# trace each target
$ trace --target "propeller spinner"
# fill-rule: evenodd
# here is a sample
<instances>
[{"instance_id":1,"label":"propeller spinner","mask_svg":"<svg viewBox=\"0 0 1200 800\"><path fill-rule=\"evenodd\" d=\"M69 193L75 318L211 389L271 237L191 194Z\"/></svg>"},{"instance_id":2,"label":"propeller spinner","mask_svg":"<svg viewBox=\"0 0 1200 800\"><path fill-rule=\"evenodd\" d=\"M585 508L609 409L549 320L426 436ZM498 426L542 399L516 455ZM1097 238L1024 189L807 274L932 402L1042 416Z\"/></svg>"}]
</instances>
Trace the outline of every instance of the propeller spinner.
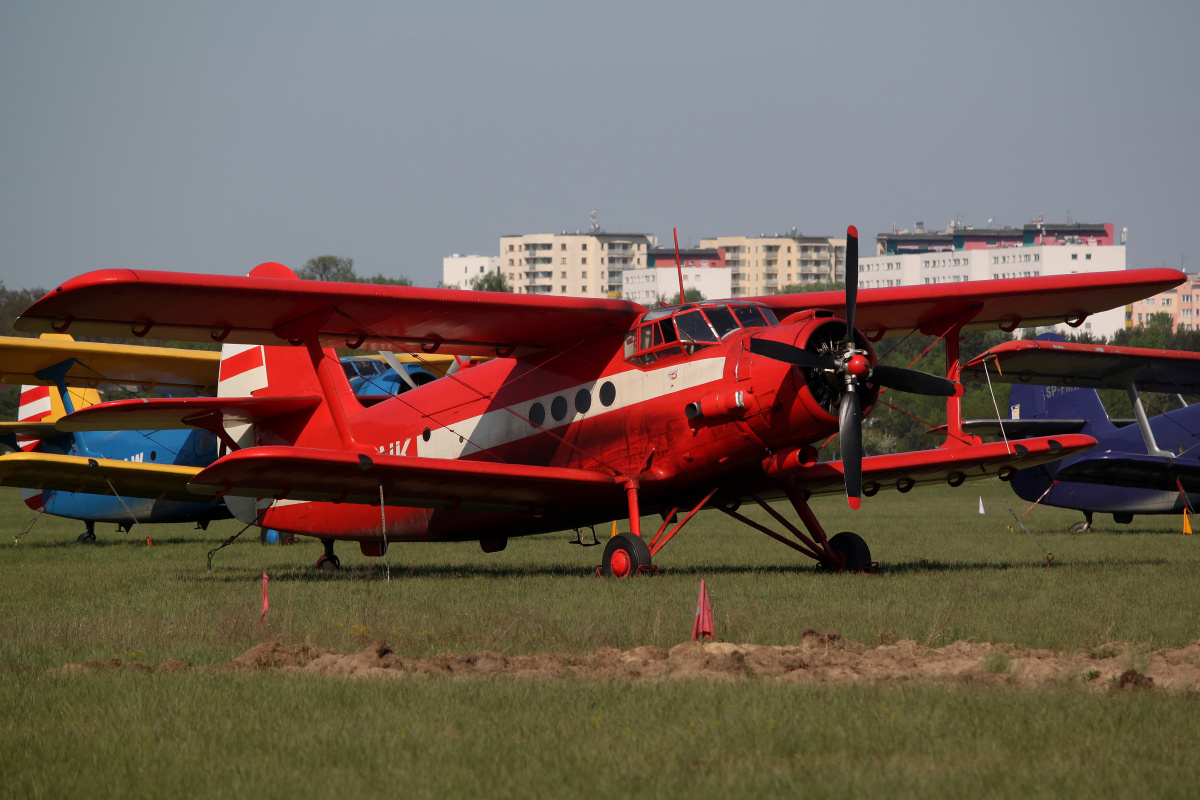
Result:
<instances>
[{"instance_id":1,"label":"propeller spinner","mask_svg":"<svg viewBox=\"0 0 1200 800\"><path fill-rule=\"evenodd\" d=\"M749 348L752 353L805 368L831 372L837 375L843 388L838 408L839 430L846 492L849 505L856 510L861 504L862 473L861 390L866 385L885 387L919 395L953 397L961 393L961 385L944 378L915 370L871 364L867 352L856 348L854 327L858 288L858 240L856 227L848 226L847 234L845 274L846 282L846 329L844 339L834 347L833 357L827 357L793 345L765 339L750 339Z\"/></svg>"}]
</instances>

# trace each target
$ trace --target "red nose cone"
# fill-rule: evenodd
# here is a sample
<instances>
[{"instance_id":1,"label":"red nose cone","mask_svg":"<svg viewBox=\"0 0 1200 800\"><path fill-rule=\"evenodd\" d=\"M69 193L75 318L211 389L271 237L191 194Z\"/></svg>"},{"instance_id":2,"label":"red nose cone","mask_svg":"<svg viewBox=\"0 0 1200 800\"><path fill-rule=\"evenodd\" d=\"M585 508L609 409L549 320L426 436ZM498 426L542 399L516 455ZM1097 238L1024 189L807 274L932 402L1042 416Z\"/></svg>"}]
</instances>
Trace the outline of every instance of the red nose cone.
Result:
<instances>
[{"instance_id":1,"label":"red nose cone","mask_svg":"<svg viewBox=\"0 0 1200 800\"><path fill-rule=\"evenodd\" d=\"M849 361L847 365L848 371L855 377L860 378L866 375L870 368L868 360L863 355L854 355Z\"/></svg>"}]
</instances>

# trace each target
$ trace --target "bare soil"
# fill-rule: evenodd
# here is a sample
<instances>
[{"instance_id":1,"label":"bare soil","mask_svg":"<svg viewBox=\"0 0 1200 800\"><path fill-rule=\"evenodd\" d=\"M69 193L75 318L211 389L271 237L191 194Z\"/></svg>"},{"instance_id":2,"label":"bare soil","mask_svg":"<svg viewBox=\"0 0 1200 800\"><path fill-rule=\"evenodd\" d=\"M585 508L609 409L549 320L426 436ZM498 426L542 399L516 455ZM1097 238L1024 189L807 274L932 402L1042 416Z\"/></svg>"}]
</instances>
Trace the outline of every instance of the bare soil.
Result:
<instances>
[{"instance_id":1,"label":"bare soil","mask_svg":"<svg viewBox=\"0 0 1200 800\"><path fill-rule=\"evenodd\" d=\"M490 651L425 658L404 658L393 652L382 638L355 653L335 653L310 644L288 645L269 640L252 648L220 669L323 675L353 678L398 678L417 675L469 678L500 676L539 679L663 680L692 679L731 681L754 679L816 684L968 683L1029 688L1045 685L1083 684L1098 691L1200 691L1200 639L1178 648L1147 651L1126 643L1108 643L1087 653L1064 653L1045 650L1025 650L1010 645L960 641L935 649L907 640L870 648L831 632L807 631L798 645L772 646L718 642L686 642L666 650L650 645L623 651L607 647L585 655L546 653L511 655ZM68 672L116 668L151 669L140 663L113 659L64 665L57 671ZM155 671L176 672L193 668L184 662L172 660L159 665Z\"/></svg>"}]
</instances>

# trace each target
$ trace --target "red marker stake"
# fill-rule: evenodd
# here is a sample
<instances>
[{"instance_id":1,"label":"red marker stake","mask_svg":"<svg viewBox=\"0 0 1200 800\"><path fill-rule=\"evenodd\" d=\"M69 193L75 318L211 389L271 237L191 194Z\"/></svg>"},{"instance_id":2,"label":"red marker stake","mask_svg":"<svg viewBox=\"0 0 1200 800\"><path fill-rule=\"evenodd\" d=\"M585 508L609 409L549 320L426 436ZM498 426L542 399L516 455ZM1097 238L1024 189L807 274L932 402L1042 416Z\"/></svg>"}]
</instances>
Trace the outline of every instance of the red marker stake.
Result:
<instances>
[{"instance_id":1,"label":"red marker stake","mask_svg":"<svg viewBox=\"0 0 1200 800\"><path fill-rule=\"evenodd\" d=\"M704 578L702 579L694 620L692 635L692 640L696 641L703 638L712 639L714 635L714 626L712 612Z\"/></svg>"},{"instance_id":2,"label":"red marker stake","mask_svg":"<svg viewBox=\"0 0 1200 800\"><path fill-rule=\"evenodd\" d=\"M265 618L269 608L268 593L268 575L264 572L262 576L262 609L260 619L260 625L265 625Z\"/></svg>"}]
</instances>

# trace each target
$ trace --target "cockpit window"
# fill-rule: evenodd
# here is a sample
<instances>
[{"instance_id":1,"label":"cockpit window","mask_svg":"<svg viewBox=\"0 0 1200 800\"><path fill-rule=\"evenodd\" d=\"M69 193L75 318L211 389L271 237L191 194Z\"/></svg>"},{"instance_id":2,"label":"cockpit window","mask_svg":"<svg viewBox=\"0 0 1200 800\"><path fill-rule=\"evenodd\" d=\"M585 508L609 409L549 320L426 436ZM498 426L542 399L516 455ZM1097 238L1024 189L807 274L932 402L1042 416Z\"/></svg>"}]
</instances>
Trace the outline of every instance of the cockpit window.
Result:
<instances>
[{"instance_id":1,"label":"cockpit window","mask_svg":"<svg viewBox=\"0 0 1200 800\"><path fill-rule=\"evenodd\" d=\"M735 306L733 310L736 317L744 328L759 327L766 327L770 325L765 318L760 307L753 305L746 305L744 306Z\"/></svg>"},{"instance_id":2,"label":"cockpit window","mask_svg":"<svg viewBox=\"0 0 1200 800\"><path fill-rule=\"evenodd\" d=\"M760 328L778 324L774 315L768 308L752 303L730 303L726 301L709 301L698 304L656 308L643 314L638 326L625 336L624 356L635 364L646 365L686 353L690 355L701 349L719 342L732 332L744 328Z\"/></svg>"},{"instance_id":3,"label":"cockpit window","mask_svg":"<svg viewBox=\"0 0 1200 800\"><path fill-rule=\"evenodd\" d=\"M704 308L704 312L719 337L723 338L731 332L739 328L732 312L725 306L710 306Z\"/></svg>"},{"instance_id":4,"label":"cockpit window","mask_svg":"<svg viewBox=\"0 0 1200 800\"><path fill-rule=\"evenodd\" d=\"M717 343L718 338L700 312L694 310L677 315L674 320L679 332L680 339L685 341Z\"/></svg>"}]
</instances>

